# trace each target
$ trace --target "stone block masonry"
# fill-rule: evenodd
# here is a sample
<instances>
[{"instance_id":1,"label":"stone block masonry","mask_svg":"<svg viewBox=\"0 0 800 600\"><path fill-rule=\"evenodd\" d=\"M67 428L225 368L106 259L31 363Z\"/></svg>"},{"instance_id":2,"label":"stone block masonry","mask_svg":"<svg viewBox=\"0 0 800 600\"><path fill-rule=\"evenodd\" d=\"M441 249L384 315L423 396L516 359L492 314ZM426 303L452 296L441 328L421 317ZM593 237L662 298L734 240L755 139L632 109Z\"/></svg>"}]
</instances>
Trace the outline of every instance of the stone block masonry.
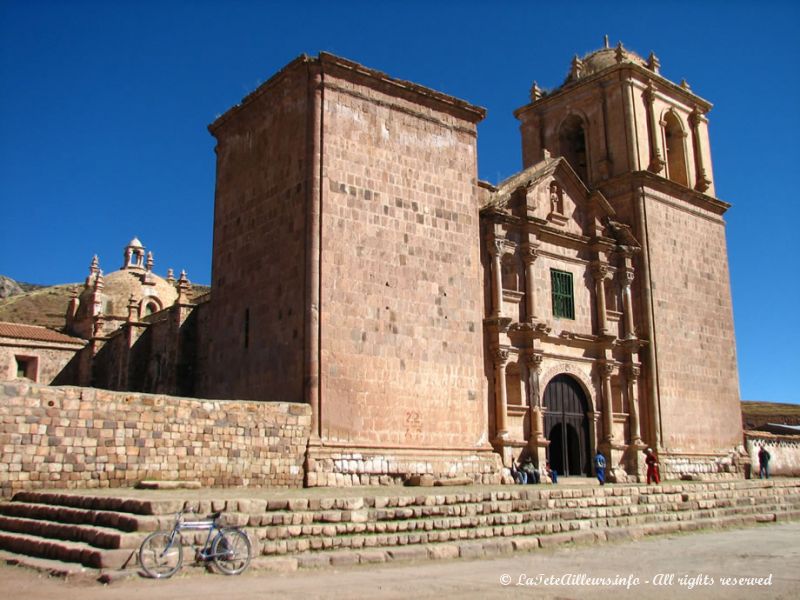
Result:
<instances>
[{"instance_id":1,"label":"stone block masonry","mask_svg":"<svg viewBox=\"0 0 800 600\"><path fill-rule=\"evenodd\" d=\"M197 480L208 487L252 486L302 487L304 476L303 465L312 415L308 405L281 402L215 401L72 387L55 387L9 382L0 386L0 492L6 497L21 489L54 488L105 488L131 486L143 479L170 480Z\"/></svg>"}]
</instances>

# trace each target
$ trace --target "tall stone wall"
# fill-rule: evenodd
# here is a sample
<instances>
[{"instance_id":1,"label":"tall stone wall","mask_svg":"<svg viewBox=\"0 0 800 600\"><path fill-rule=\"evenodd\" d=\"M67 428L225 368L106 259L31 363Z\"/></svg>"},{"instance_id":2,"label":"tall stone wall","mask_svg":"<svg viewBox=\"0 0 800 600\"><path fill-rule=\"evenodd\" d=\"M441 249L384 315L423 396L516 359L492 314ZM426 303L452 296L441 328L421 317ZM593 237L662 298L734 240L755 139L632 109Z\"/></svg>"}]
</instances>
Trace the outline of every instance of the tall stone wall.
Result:
<instances>
[{"instance_id":1,"label":"tall stone wall","mask_svg":"<svg viewBox=\"0 0 800 600\"><path fill-rule=\"evenodd\" d=\"M654 311L654 340L657 359L663 445L672 452L716 452L740 446L742 437L741 415L724 222L721 217L695 206L675 200L655 190L650 190L645 201Z\"/></svg>"},{"instance_id":2,"label":"tall stone wall","mask_svg":"<svg viewBox=\"0 0 800 600\"><path fill-rule=\"evenodd\" d=\"M323 156L321 262L321 434L326 443L359 448L434 449L456 451L488 450L481 326L482 317L476 158L476 123L483 116L482 110L404 82L400 85L375 72L367 73L342 61L324 65Z\"/></svg>"},{"instance_id":3,"label":"tall stone wall","mask_svg":"<svg viewBox=\"0 0 800 600\"><path fill-rule=\"evenodd\" d=\"M311 419L309 405L280 402L216 401L70 387L52 387L6 381L0 388L0 490L5 497L21 489L50 488L102 488L131 486L141 480L198 480L205 486L259 486L302 487L304 478L303 466Z\"/></svg>"},{"instance_id":4,"label":"tall stone wall","mask_svg":"<svg viewBox=\"0 0 800 600\"><path fill-rule=\"evenodd\" d=\"M307 139L309 134L308 69L302 59L291 64L214 123L209 129L218 140L212 268L212 298L205 342L209 345L198 394L206 397L257 399L267 397L279 397L291 401L303 401L303 382L306 279L306 208L310 170Z\"/></svg>"}]
</instances>

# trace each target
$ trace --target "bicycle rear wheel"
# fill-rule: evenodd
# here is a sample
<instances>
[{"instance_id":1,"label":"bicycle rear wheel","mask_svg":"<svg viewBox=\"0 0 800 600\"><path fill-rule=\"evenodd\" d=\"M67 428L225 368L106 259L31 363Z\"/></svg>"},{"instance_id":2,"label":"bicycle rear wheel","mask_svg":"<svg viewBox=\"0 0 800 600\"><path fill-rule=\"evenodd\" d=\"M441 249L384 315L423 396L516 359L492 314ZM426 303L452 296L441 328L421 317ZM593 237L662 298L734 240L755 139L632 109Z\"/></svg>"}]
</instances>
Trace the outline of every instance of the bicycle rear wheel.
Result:
<instances>
[{"instance_id":1,"label":"bicycle rear wheel","mask_svg":"<svg viewBox=\"0 0 800 600\"><path fill-rule=\"evenodd\" d=\"M183 551L180 536L167 531L158 531L149 535L141 544L138 555L140 564L145 573L152 578L169 578L182 567Z\"/></svg>"},{"instance_id":2,"label":"bicycle rear wheel","mask_svg":"<svg viewBox=\"0 0 800 600\"><path fill-rule=\"evenodd\" d=\"M214 562L221 572L227 575L234 575L242 573L250 564L252 551L250 541L246 534L240 529L233 528L221 530L214 540L212 546L212 556Z\"/></svg>"}]
</instances>

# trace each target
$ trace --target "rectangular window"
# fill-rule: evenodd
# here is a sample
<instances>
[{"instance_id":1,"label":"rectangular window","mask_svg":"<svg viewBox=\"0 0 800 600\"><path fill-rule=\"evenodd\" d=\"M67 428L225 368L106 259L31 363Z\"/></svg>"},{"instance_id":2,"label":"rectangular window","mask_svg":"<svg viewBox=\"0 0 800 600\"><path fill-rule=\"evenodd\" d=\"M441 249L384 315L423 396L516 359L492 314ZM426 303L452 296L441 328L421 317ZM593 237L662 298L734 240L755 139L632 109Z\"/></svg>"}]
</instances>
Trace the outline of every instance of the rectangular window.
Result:
<instances>
[{"instance_id":1,"label":"rectangular window","mask_svg":"<svg viewBox=\"0 0 800 600\"><path fill-rule=\"evenodd\" d=\"M557 318L574 319L574 307L573 278L572 273L551 269L551 280L552 296L553 316Z\"/></svg>"}]
</instances>

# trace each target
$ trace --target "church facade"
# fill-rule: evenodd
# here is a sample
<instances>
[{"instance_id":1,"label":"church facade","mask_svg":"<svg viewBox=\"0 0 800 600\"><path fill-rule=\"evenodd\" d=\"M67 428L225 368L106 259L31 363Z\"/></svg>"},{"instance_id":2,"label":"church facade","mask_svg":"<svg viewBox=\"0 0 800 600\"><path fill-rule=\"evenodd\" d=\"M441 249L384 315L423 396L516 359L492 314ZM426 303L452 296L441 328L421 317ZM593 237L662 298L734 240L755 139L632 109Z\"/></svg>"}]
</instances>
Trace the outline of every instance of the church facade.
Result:
<instances>
[{"instance_id":1,"label":"church facade","mask_svg":"<svg viewBox=\"0 0 800 600\"><path fill-rule=\"evenodd\" d=\"M591 476L594 452L604 452L612 481L638 480L643 472L642 450L656 448L666 475L731 476L742 436L724 215L729 205L715 197L706 113L712 106L689 89L663 78L657 57L642 58L619 44L573 60L567 81L547 94L534 83L528 104L518 109L524 170L496 185L478 180L477 127L486 111L463 101L327 53L296 59L209 126L218 141L211 295L199 303L188 300L189 281L169 281L171 291L157 303L131 293L126 317L107 332L75 299L70 309L73 332L90 341L84 380L100 387L189 395L201 398L297 402L311 405L312 423L305 464L305 484L311 486L403 481L410 473L498 482L514 460L529 453L540 467L547 461L561 474ZM157 282L132 241L123 271L155 289ZM103 277L92 271L84 292L89 307Z\"/></svg>"},{"instance_id":2,"label":"church facade","mask_svg":"<svg viewBox=\"0 0 800 600\"><path fill-rule=\"evenodd\" d=\"M643 448L658 448L665 471L715 473L731 470L731 456L741 444L738 384L723 214L729 206L715 197L706 115L712 106L689 89L663 78L655 55L646 60L618 45L574 60L564 85L546 94L533 84L529 104L519 108L524 171L495 186L477 180L476 127L485 111L462 101L325 53L297 59L209 127L217 141L217 179L209 353L202 390L211 397L279 397L311 404L314 416L307 477L311 484L326 483L336 472L385 472L387 463L403 464L399 471L490 475L524 452L568 475L589 475L595 449L606 453L615 480L639 476Z\"/></svg>"}]
</instances>

